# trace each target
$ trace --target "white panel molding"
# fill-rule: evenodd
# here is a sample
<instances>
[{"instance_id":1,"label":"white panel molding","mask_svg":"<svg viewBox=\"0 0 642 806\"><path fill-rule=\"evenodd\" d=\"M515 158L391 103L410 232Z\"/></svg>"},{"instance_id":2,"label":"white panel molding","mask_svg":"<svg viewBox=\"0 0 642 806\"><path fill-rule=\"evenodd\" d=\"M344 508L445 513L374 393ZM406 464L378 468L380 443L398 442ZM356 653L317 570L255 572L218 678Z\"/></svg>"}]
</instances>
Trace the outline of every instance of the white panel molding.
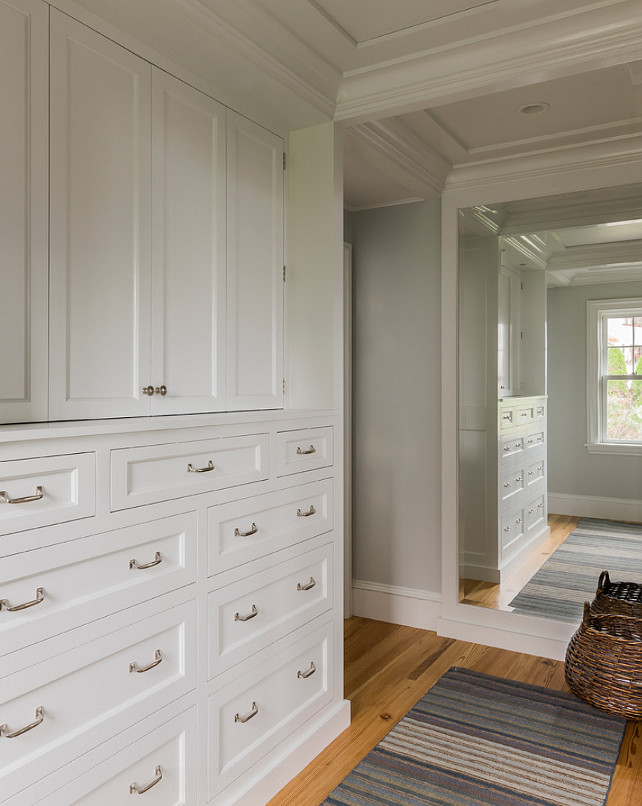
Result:
<instances>
[{"instance_id":1,"label":"white panel molding","mask_svg":"<svg viewBox=\"0 0 642 806\"><path fill-rule=\"evenodd\" d=\"M558 493L548 493L549 512L562 515L570 515L574 516L636 522L642 522L642 500L608 498L595 496L583 496Z\"/></svg>"},{"instance_id":2,"label":"white panel molding","mask_svg":"<svg viewBox=\"0 0 642 806\"><path fill-rule=\"evenodd\" d=\"M353 212L396 206L424 201L424 197L411 197L409 198L397 199L393 201L376 203L365 205L353 205L345 204L344 207L348 212Z\"/></svg>"},{"instance_id":3,"label":"white panel molding","mask_svg":"<svg viewBox=\"0 0 642 806\"><path fill-rule=\"evenodd\" d=\"M584 270L599 269L610 267L642 267L642 239L622 242L604 243L585 246L568 247L564 252L551 255L548 264L549 268L555 270L580 269Z\"/></svg>"},{"instance_id":4,"label":"white panel molding","mask_svg":"<svg viewBox=\"0 0 642 806\"><path fill-rule=\"evenodd\" d=\"M360 580L353 580L353 614L361 617L428 630L436 630L438 620L441 614L441 594L423 590L390 585Z\"/></svg>"},{"instance_id":5,"label":"white panel molding","mask_svg":"<svg viewBox=\"0 0 642 806\"><path fill-rule=\"evenodd\" d=\"M486 94L530 83L638 60L642 47L642 23L635 2L601 5L581 14L584 32L579 36L577 15L560 15L526 27L520 26L459 43L455 47L436 49L345 73L339 90L336 120L361 120L398 114L466 98L482 91ZM503 57L499 62L497 56L501 53Z\"/></svg>"}]
</instances>

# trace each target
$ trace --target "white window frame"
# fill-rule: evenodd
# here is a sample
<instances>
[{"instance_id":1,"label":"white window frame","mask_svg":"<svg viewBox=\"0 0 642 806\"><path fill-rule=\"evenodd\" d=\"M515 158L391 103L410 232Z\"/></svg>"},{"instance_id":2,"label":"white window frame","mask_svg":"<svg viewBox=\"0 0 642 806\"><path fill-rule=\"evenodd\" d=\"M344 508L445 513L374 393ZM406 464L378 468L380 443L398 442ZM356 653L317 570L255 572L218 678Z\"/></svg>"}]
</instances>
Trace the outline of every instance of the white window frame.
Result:
<instances>
[{"instance_id":1,"label":"white window frame","mask_svg":"<svg viewBox=\"0 0 642 806\"><path fill-rule=\"evenodd\" d=\"M586 447L589 453L597 453L627 455L642 455L642 442L626 442L619 440L607 440L604 435L606 431L605 388L605 379L602 373L605 360L604 349L604 323L607 317L634 315L640 316L642 312L642 298L624 298L609 300L587 300L587 408L588 438Z\"/></svg>"}]
</instances>

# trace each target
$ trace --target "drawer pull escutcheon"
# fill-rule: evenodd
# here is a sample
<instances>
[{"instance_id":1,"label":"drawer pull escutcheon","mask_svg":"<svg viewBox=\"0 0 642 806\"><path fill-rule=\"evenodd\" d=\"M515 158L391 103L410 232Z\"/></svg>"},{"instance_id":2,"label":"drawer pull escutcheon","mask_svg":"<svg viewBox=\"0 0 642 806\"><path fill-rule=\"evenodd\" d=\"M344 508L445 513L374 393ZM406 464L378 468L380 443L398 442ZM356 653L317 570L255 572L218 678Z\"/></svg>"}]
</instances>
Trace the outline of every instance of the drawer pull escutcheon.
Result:
<instances>
[{"instance_id":1,"label":"drawer pull escutcheon","mask_svg":"<svg viewBox=\"0 0 642 806\"><path fill-rule=\"evenodd\" d=\"M309 448L304 450L299 445L297 448L297 452L296 450L297 455L307 455L316 453L316 449L313 444L310 444Z\"/></svg>"},{"instance_id":2,"label":"drawer pull escutcheon","mask_svg":"<svg viewBox=\"0 0 642 806\"><path fill-rule=\"evenodd\" d=\"M311 506L307 512L303 512L300 508L298 509L297 510L297 517L308 517L317 513L313 505L309 505Z\"/></svg>"},{"instance_id":3,"label":"drawer pull escutcheon","mask_svg":"<svg viewBox=\"0 0 642 806\"><path fill-rule=\"evenodd\" d=\"M191 462L187 466L187 471L189 472L198 473L209 472L215 469L215 467L212 461L213 460L209 460L207 466L200 468L195 468Z\"/></svg>"},{"instance_id":4,"label":"drawer pull escutcheon","mask_svg":"<svg viewBox=\"0 0 642 806\"><path fill-rule=\"evenodd\" d=\"M143 673L148 671L156 667L162 662L163 658L160 649L157 649L154 656L155 660L146 666L139 668L136 662L129 663L129 672L132 673L132 672Z\"/></svg>"},{"instance_id":5,"label":"drawer pull escutcheon","mask_svg":"<svg viewBox=\"0 0 642 806\"><path fill-rule=\"evenodd\" d=\"M311 589L317 585L316 580L311 576L309 582L303 585L300 583L297 584L297 591L306 591Z\"/></svg>"},{"instance_id":6,"label":"drawer pull escutcheon","mask_svg":"<svg viewBox=\"0 0 642 806\"><path fill-rule=\"evenodd\" d=\"M3 736L10 739L15 738L33 729L41 724L44 719L44 710L42 706L36 707L35 714L36 718L34 722L20 729L13 732L8 732L8 724L0 725L0 737Z\"/></svg>"},{"instance_id":7,"label":"drawer pull escutcheon","mask_svg":"<svg viewBox=\"0 0 642 806\"><path fill-rule=\"evenodd\" d=\"M258 532L258 528L254 522L253 522L249 531L243 532L236 528L235 527L234 534L235 537L245 537L253 535Z\"/></svg>"},{"instance_id":8,"label":"drawer pull escutcheon","mask_svg":"<svg viewBox=\"0 0 642 806\"><path fill-rule=\"evenodd\" d=\"M21 611L39 604L44 600L44 588L40 587L36 589L36 598L28 602L18 605L10 606L7 599L0 600L0 610L4 609L11 612Z\"/></svg>"},{"instance_id":9,"label":"drawer pull escutcheon","mask_svg":"<svg viewBox=\"0 0 642 806\"><path fill-rule=\"evenodd\" d=\"M160 765L157 765L155 771L155 777L150 783L143 787L139 788L135 782L130 785L130 794L142 794L148 791L162 780L162 770Z\"/></svg>"},{"instance_id":10,"label":"drawer pull escutcheon","mask_svg":"<svg viewBox=\"0 0 642 806\"><path fill-rule=\"evenodd\" d=\"M244 716L242 716L238 713L235 714L234 720L235 722L246 723L251 719L258 714L259 710L255 702L253 702L250 712Z\"/></svg>"},{"instance_id":11,"label":"drawer pull escutcheon","mask_svg":"<svg viewBox=\"0 0 642 806\"><path fill-rule=\"evenodd\" d=\"M160 552L156 551L154 556L154 560L142 565L138 564L137 560L135 559L130 560L129 565L130 569L144 570L155 566L161 563L163 558Z\"/></svg>"},{"instance_id":12,"label":"drawer pull escutcheon","mask_svg":"<svg viewBox=\"0 0 642 806\"><path fill-rule=\"evenodd\" d=\"M234 621L240 621L244 622L252 619L258 615L258 610L253 603L250 614L242 615L239 612L235 613Z\"/></svg>"},{"instance_id":13,"label":"drawer pull escutcheon","mask_svg":"<svg viewBox=\"0 0 642 806\"><path fill-rule=\"evenodd\" d=\"M36 501L42 499L44 495L44 490L43 486L39 485L36 488L36 494L12 499L6 491L0 491L0 503L19 504Z\"/></svg>"},{"instance_id":14,"label":"drawer pull escutcheon","mask_svg":"<svg viewBox=\"0 0 642 806\"><path fill-rule=\"evenodd\" d=\"M316 669L315 665L311 660L310 666L307 670L302 672L300 669L297 673L297 678L301 678L306 679L315 673Z\"/></svg>"}]
</instances>

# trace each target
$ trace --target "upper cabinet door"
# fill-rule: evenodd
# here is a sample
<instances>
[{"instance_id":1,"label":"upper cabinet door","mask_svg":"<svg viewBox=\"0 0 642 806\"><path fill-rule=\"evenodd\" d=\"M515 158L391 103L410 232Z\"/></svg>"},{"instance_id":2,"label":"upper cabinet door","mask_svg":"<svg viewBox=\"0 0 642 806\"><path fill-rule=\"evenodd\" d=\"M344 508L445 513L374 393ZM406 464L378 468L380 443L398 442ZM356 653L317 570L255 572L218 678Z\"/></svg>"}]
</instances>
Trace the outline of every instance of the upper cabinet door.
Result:
<instances>
[{"instance_id":1,"label":"upper cabinet door","mask_svg":"<svg viewBox=\"0 0 642 806\"><path fill-rule=\"evenodd\" d=\"M227 393L227 410L283 408L283 403L283 141L279 137L233 112L228 110L228 174L228 220L227 257L228 261Z\"/></svg>"},{"instance_id":2,"label":"upper cabinet door","mask_svg":"<svg viewBox=\"0 0 642 806\"><path fill-rule=\"evenodd\" d=\"M157 388L165 387L166 394L155 393L152 402L152 414L167 414L220 411L224 409L225 309L225 239L226 235L225 108L207 96L161 71L154 69L152 79L152 360L151 383Z\"/></svg>"},{"instance_id":3,"label":"upper cabinet door","mask_svg":"<svg viewBox=\"0 0 642 806\"><path fill-rule=\"evenodd\" d=\"M51 13L51 144L50 202L51 246L50 419L63 419L128 416L150 413L150 399L142 390L150 384L150 260L151 66L122 48L53 9Z\"/></svg>"},{"instance_id":4,"label":"upper cabinet door","mask_svg":"<svg viewBox=\"0 0 642 806\"><path fill-rule=\"evenodd\" d=\"M48 264L47 245L48 127L48 6L39 0L0 0L0 101L2 112L0 131L0 231L0 331L3 347L0 368L0 423L47 420L47 318Z\"/></svg>"}]
</instances>

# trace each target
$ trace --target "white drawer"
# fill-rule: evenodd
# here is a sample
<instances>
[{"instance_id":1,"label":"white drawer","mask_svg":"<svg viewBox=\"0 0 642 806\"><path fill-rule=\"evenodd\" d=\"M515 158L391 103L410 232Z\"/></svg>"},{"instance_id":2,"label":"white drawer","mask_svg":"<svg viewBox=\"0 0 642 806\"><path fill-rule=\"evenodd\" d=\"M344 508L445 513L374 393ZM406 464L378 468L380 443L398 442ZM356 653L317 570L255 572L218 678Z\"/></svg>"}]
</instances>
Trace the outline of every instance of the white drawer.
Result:
<instances>
[{"instance_id":1,"label":"white drawer","mask_svg":"<svg viewBox=\"0 0 642 806\"><path fill-rule=\"evenodd\" d=\"M499 413L499 422L500 430L504 430L513 428L516 424L515 419L515 408L507 408L504 406L500 406Z\"/></svg>"},{"instance_id":2,"label":"white drawer","mask_svg":"<svg viewBox=\"0 0 642 806\"><path fill-rule=\"evenodd\" d=\"M328 544L210 593L208 599L209 633L209 678L239 663L278 639L333 607L334 591L332 570L333 544Z\"/></svg>"},{"instance_id":3,"label":"white drawer","mask_svg":"<svg viewBox=\"0 0 642 806\"><path fill-rule=\"evenodd\" d=\"M515 550L519 541L525 533L524 514L523 508L518 508L508 513L501 518L501 537L502 555L505 556Z\"/></svg>"},{"instance_id":4,"label":"white drawer","mask_svg":"<svg viewBox=\"0 0 642 806\"><path fill-rule=\"evenodd\" d=\"M195 581L196 577L196 513L189 513L96 535L0 559L0 601L4 601L4 607L0 606L0 655L94 620Z\"/></svg>"},{"instance_id":5,"label":"white drawer","mask_svg":"<svg viewBox=\"0 0 642 806\"><path fill-rule=\"evenodd\" d=\"M282 476L309 470L332 466L333 462L333 426L282 432L277 433L277 475Z\"/></svg>"},{"instance_id":6,"label":"white drawer","mask_svg":"<svg viewBox=\"0 0 642 806\"><path fill-rule=\"evenodd\" d=\"M525 436L507 436L502 438L500 446L500 457L504 459L524 453L525 449Z\"/></svg>"},{"instance_id":7,"label":"white drawer","mask_svg":"<svg viewBox=\"0 0 642 806\"><path fill-rule=\"evenodd\" d=\"M541 429L527 435L525 439L525 444L526 450L531 451L541 446L544 446L546 442L546 435L545 430Z\"/></svg>"},{"instance_id":8,"label":"white drawer","mask_svg":"<svg viewBox=\"0 0 642 806\"><path fill-rule=\"evenodd\" d=\"M267 479L269 475L269 438L267 433L247 436L232 437L112 450L111 455L111 510L117 510L162 501Z\"/></svg>"},{"instance_id":9,"label":"white drawer","mask_svg":"<svg viewBox=\"0 0 642 806\"><path fill-rule=\"evenodd\" d=\"M229 685L210 696L208 704L209 740L208 790L210 799L249 769L285 738L304 725L311 716L331 700L334 692L332 622L310 634L304 635L296 642L264 662L252 668Z\"/></svg>"},{"instance_id":10,"label":"white drawer","mask_svg":"<svg viewBox=\"0 0 642 806\"><path fill-rule=\"evenodd\" d=\"M543 479L545 475L545 462L544 458L540 458L540 459L528 465L526 472L526 478L527 486L530 487Z\"/></svg>"},{"instance_id":11,"label":"white drawer","mask_svg":"<svg viewBox=\"0 0 642 806\"><path fill-rule=\"evenodd\" d=\"M194 707L187 712L176 717L80 776L45 799L37 801L40 806L115 806L129 802L129 796L138 794L132 788L139 790L153 783L151 787L144 792L145 798L141 803L157 806L194 806L197 797L196 734L197 719ZM127 733L122 736L123 745L127 743Z\"/></svg>"},{"instance_id":12,"label":"white drawer","mask_svg":"<svg viewBox=\"0 0 642 806\"><path fill-rule=\"evenodd\" d=\"M5 677L1 680L0 723L5 725L0 760L0 790L8 796L50 773L65 763L194 688L196 682L195 645L196 602L190 602L134 623L115 632L89 640L73 649ZM7 741L5 736L19 731L33 723L33 728ZM149 666L148 671L136 671Z\"/></svg>"},{"instance_id":13,"label":"white drawer","mask_svg":"<svg viewBox=\"0 0 642 806\"><path fill-rule=\"evenodd\" d=\"M525 507L525 526L527 532L541 526L545 525L547 519L545 495L541 494L529 502Z\"/></svg>"},{"instance_id":14,"label":"white drawer","mask_svg":"<svg viewBox=\"0 0 642 806\"><path fill-rule=\"evenodd\" d=\"M509 504L520 493L525 489L525 479L526 473L522 465L520 464L511 469L504 469L501 476L500 483L500 499L502 504Z\"/></svg>"},{"instance_id":15,"label":"white drawer","mask_svg":"<svg viewBox=\"0 0 642 806\"><path fill-rule=\"evenodd\" d=\"M82 453L66 455L4 461L0 462L0 534L40 527L95 515L95 453Z\"/></svg>"},{"instance_id":16,"label":"white drawer","mask_svg":"<svg viewBox=\"0 0 642 806\"><path fill-rule=\"evenodd\" d=\"M519 426L528 425L534 422L536 409L535 404L530 404L528 405L522 405L517 407L515 411L515 420L514 425Z\"/></svg>"},{"instance_id":17,"label":"white drawer","mask_svg":"<svg viewBox=\"0 0 642 806\"><path fill-rule=\"evenodd\" d=\"M208 574L213 575L333 529L333 480L327 479L214 507L208 508Z\"/></svg>"},{"instance_id":18,"label":"white drawer","mask_svg":"<svg viewBox=\"0 0 642 806\"><path fill-rule=\"evenodd\" d=\"M546 415L546 404L543 400L535 403L535 420L537 421L545 419Z\"/></svg>"}]
</instances>

